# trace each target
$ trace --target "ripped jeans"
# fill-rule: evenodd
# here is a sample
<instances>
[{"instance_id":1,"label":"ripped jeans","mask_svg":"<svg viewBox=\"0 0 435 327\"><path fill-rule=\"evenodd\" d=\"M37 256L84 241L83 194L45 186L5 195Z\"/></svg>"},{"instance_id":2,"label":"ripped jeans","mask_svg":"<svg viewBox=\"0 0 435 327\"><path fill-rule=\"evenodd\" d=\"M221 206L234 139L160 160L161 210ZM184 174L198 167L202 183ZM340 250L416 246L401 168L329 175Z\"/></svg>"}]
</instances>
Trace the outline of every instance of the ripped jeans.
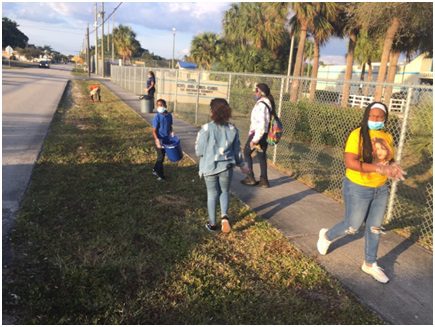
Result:
<instances>
[{"instance_id":1,"label":"ripped jeans","mask_svg":"<svg viewBox=\"0 0 435 327\"><path fill-rule=\"evenodd\" d=\"M221 217L226 216L229 207L230 187L233 174L233 167L214 175L204 176L205 182L207 189L207 205L209 217L209 223L212 225L216 225L216 208L218 200L220 204Z\"/></svg>"},{"instance_id":2,"label":"ripped jeans","mask_svg":"<svg viewBox=\"0 0 435 327\"><path fill-rule=\"evenodd\" d=\"M363 222L365 222L365 261L369 264L376 262L378 248L381 231L381 226L383 221L388 199L389 191L387 184L376 188L363 186L356 184L345 178L343 182L343 195L345 203L345 219L331 228L326 234L327 239L331 241L342 236L356 234Z\"/></svg>"}]
</instances>

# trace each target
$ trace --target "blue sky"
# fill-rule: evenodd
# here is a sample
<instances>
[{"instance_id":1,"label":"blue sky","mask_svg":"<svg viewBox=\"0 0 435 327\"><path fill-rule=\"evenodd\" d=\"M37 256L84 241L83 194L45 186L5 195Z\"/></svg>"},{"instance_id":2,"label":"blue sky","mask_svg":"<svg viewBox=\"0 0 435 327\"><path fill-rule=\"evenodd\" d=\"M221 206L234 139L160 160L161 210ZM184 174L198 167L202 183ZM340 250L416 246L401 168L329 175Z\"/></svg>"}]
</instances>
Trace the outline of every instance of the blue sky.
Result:
<instances>
[{"instance_id":1,"label":"blue sky","mask_svg":"<svg viewBox=\"0 0 435 327\"><path fill-rule=\"evenodd\" d=\"M115 14L115 25L119 24L128 25L135 31L142 47L156 54L166 58L172 58L172 41L173 37L172 28L176 27L175 48L175 57L180 59L189 52L190 44L194 36L203 32L209 32L222 33L222 20L224 12L230 7L230 2L204 1L196 2L123 2ZM95 15L95 2L2 2L2 16L14 20L20 25L19 29L29 37L29 42L40 46L49 45L54 49L65 54L77 54L83 47L87 23L92 27ZM346 50L346 41L338 39L333 39L321 48L321 59L326 63L344 63L344 57ZM104 2L106 17L120 2ZM90 37L91 45L95 44L95 34ZM97 6L101 11L101 1ZM110 20L110 29L113 24Z\"/></svg>"}]
</instances>

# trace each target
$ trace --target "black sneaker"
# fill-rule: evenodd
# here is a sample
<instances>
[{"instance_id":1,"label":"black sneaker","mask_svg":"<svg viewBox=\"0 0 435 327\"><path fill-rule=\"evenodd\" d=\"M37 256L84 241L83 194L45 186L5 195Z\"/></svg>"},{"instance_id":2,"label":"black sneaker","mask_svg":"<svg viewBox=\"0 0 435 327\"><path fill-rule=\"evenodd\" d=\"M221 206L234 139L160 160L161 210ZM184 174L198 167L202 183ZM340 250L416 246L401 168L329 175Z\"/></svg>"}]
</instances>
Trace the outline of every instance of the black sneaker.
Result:
<instances>
[{"instance_id":1,"label":"black sneaker","mask_svg":"<svg viewBox=\"0 0 435 327\"><path fill-rule=\"evenodd\" d=\"M210 223L206 223L205 227L211 232L216 232L217 230L217 225L210 225Z\"/></svg>"},{"instance_id":2,"label":"black sneaker","mask_svg":"<svg viewBox=\"0 0 435 327\"><path fill-rule=\"evenodd\" d=\"M251 176L247 176L246 178L240 181L242 184L250 186L254 186L258 184L258 183L255 179L255 178Z\"/></svg>"},{"instance_id":3,"label":"black sneaker","mask_svg":"<svg viewBox=\"0 0 435 327\"><path fill-rule=\"evenodd\" d=\"M267 179L260 178L260 180L258 184L259 187L265 188L269 188L270 186L270 185Z\"/></svg>"}]
</instances>

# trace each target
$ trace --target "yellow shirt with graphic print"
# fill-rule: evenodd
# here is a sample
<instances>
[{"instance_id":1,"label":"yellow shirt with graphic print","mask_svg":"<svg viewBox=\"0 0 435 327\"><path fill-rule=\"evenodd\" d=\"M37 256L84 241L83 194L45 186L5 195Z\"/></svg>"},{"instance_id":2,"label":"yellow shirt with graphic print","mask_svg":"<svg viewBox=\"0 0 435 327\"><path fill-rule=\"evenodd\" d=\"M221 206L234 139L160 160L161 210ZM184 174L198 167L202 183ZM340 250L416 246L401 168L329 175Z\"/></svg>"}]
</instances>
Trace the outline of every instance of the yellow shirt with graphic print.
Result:
<instances>
[{"instance_id":1,"label":"yellow shirt with graphic print","mask_svg":"<svg viewBox=\"0 0 435 327\"><path fill-rule=\"evenodd\" d=\"M380 130L369 130L369 134L372 142L374 163L387 163L394 157L393 142L393 137L387 132ZM368 187L379 187L385 184L387 180L387 177L375 172L367 173L346 168L346 177L351 181L356 184ZM360 161L362 162L362 140L360 133L361 128L353 130L347 140L345 148L345 152L349 153L356 154L360 157Z\"/></svg>"}]
</instances>

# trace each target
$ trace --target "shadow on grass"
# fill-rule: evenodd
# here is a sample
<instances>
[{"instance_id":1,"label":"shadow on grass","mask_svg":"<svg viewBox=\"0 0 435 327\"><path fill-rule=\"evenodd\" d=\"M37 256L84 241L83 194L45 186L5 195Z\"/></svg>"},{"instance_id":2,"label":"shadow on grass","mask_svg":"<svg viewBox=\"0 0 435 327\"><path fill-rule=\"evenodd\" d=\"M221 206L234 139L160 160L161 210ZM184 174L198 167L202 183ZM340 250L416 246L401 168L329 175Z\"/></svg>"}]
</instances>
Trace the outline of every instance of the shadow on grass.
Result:
<instances>
[{"instance_id":1,"label":"shadow on grass","mask_svg":"<svg viewBox=\"0 0 435 327\"><path fill-rule=\"evenodd\" d=\"M229 234L211 234L203 227L207 219L205 184L198 178L196 165L186 159L177 164L167 164L165 168L166 182L158 182L151 173L154 158L151 137L142 136L150 131L143 122L119 108L91 106L66 108L57 112L41 156L36 165L12 235L12 244L15 254L8 274L10 278L3 286L3 311L15 313L22 324L211 324L273 323L290 324L377 323L382 322L359 304L333 279L312 260L303 256L276 230L264 221L257 220L250 210L234 198L231 203L230 216L234 218L233 232ZM85 93L86 85L80 85Z\"/></svg>"}]
</instances>

